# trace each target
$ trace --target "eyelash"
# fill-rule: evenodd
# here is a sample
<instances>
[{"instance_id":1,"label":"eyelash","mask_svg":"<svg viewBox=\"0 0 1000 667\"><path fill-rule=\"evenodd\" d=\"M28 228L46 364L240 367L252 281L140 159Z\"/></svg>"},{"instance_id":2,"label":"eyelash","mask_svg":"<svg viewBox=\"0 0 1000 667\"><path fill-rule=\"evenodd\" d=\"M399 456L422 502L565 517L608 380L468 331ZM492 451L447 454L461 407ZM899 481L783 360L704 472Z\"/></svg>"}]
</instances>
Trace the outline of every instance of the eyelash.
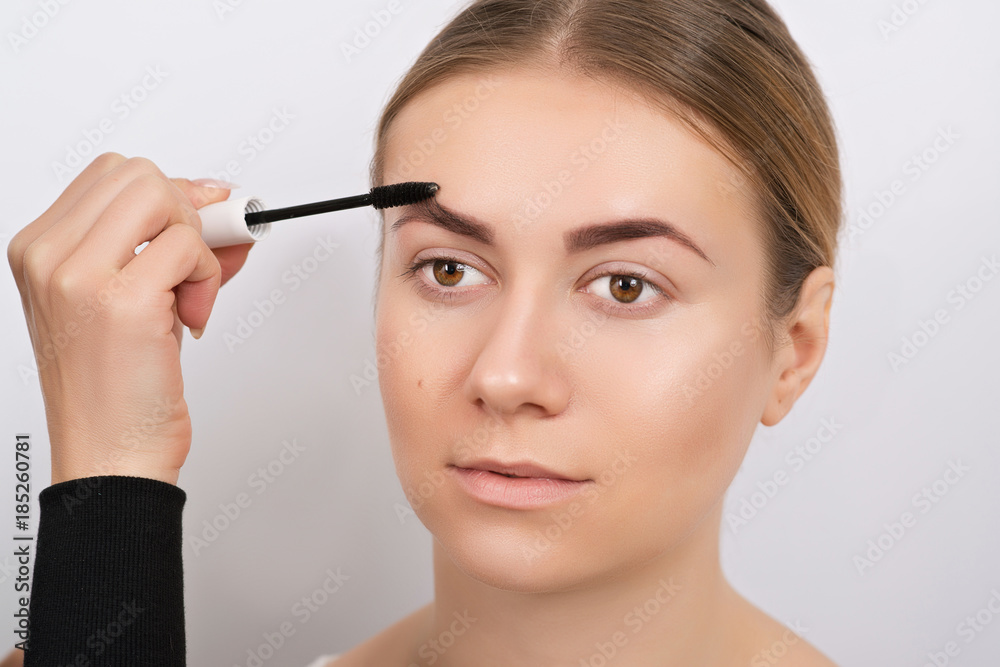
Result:
<instances>
[{"instance_id":1,"label":"eyelash","mask_svg":"<svg viewBox=\"0 0 1000 667\"><path fill-rule=\"evenodd\" d=\"M602 278L617 276L637 279L654 291L662 299L650 300L641 306L633 307L622 305L615 305L606 299L598 297L602 303L601 307L613 315L634 317L649 314L674 301L660 286L648 280L648 274L641 271L626 272L618 271L608 271L592 278L589 282L593 282ZM426 266L439 261L450 262L478 270L466 263L453 257L442 255L416 260L408 266L405 272L398 277L409 280L417 277L417 273ZM428 286L423 280L418 280L417 287L424 295L441 299L448 302L457 297L456 290L448 288L436 288ZM656 303L660 301L665 303Z\"/></svg>"}]
</instances>

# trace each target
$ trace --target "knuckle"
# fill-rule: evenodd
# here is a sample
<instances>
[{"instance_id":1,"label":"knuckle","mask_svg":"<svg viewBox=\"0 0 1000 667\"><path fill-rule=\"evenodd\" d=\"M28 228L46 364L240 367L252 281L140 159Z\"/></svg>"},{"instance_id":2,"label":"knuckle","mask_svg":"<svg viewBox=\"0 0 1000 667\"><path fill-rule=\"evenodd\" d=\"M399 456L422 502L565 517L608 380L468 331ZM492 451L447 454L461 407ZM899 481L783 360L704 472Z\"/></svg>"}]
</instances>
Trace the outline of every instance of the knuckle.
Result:
<instances>
[{"instance_id":1,"label":"knuckle","mask_svg":"<svg viewBox=\"0 0 1000 667\"><path fill-rule=\"evenodd\" d=\"M26 248L26 241L21 231L10 240L6 251L8 263L15 277L19 278L23 269L24 256Z\"/></svg>"},{"instance_id":2,"label":"knuckle","mask_svg":"<svg viewBox=\"0 0 1000 667\"><path fill-rule=\"evenodd\" d=\"M93 166L102 172L110 171L118 167L128 160L121 154L114 152L105 152L96 157L92 162Z\"/></svg>"},{"instance_id":3,"label":"knuckle","mask_svg":"<svg viewBox=\"0 0 1000 667\"><path fill-rule=\"evenodd\" d=\"M49 283L49 289L56 294L70 301L74 301L79 297L83 296L85 279L79 272L72 269L67 264L63 264L55 269L52 273Z\"/></svg>"},{"instance_id":4,"label":"knuckle","mask_svg":"<svg viewBox=\"0 0 1000 667\"><path fill-rule=\"evenodd\" d=\"M184 220L188 225L193 226L200 232L201 226L201 221L196 208L182 190L178 187L173 182L165 183L165 192L174 203L176 210L179 209Z\"/></svg>"},{"instance_id":5,"label":"knuckle","mask_svg":"<svg viewBox=\"0 0 1000 667\"><path fill-rule=\"evenodd\" d=\"M52 251L48 245L36 241L28 246L23 253L23 265L22 269L23 275L28 282L34 284L45 284L47 277L54 271L52 256Z\"/></svg>"},{"instance_id":6,"label":"knuckle","mask_svg":"<svg viewBox=\"0 0 1000 667\"><path fill-rule=\"evenodd\" d=\"M190 224L178 223L170 226L175 229L174 233L181 235L184 243L194 246L204 244L204 242L201 237L200 231Z\"/></svg>"},{"instance_id":7,"label":"knuckle","mask_svg":"<svg viewBox=\"0 0 1000 667\"><path fill-rule=\"evenodd\" d=\"M164 175L153 161L147 158L139 156L127 159L124 164L129 170L137 172L141 174L151 174L162 178Z\"/></svg>"},{"instance_id":8,"label":"knuckle","mask_svg":"<svg viewBox=\"0 0 1000 667\"><path fill-rule=\"evenodd\" d=\"M151 193L160 195L166 191L165 187L166 183L159 178L157 174L146 171L142 171L130 182L130 187L145 189L149 189Z\"/></svg>"},{"instance_id":9,"label":"knuckle","mask_svg":"<svg viewBox=\"0 0 1000 667\"><path fill-rule=\"evenodd\" d=\"M140 174L130 181L121 195L122 204L127 201L129 205L137 199L154 204L159 210L170 205L172 198L166 183L154 174L146 172Z\"/></svg>"}]
</instances>

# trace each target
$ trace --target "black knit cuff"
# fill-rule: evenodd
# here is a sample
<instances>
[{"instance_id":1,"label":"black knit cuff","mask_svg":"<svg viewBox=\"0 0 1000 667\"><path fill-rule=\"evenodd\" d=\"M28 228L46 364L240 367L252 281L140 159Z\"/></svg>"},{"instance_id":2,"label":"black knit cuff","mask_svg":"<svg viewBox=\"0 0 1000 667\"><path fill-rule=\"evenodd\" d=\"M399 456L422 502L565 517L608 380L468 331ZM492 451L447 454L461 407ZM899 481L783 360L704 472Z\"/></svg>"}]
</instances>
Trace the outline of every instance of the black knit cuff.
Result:
<instances>
[{"instance_id":1,"label":"black knit cuff","mask_svg":"<svg viewBox=\"0 0 1000 667\"><path fill-rule=\"evenodd\" d=\"M29 607L29 634L24 667L83 664L108 666L141 665L180 667L185 666L185 639L183 598L182 511L187 496L181 488L159 480L128 476L96 476L62 482L48 487L39 493L40 515Z\"/></svg>"}]
</instances>

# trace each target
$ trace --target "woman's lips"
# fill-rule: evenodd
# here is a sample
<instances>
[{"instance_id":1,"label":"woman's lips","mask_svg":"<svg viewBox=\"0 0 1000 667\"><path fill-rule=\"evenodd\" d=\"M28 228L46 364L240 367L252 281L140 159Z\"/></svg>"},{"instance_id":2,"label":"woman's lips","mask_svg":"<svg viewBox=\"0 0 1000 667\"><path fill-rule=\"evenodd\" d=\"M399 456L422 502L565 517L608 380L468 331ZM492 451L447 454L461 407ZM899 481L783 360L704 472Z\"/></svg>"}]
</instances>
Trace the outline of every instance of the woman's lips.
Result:
<instances>
[{"instance_id":1,"label":"woman's lips","mask_svg":"<svg viewBox=\"0 0 1000 667\"><path fill-rule=\"evenodd\" d=\"M447 470L470 496L486 504L513 509L532 509L563 501L581 492L593 480L578 480L570 479L529 463L505 465L496 463L484 463L478 462L467 467L448 466Z\"/></svg>"}]
</instances>

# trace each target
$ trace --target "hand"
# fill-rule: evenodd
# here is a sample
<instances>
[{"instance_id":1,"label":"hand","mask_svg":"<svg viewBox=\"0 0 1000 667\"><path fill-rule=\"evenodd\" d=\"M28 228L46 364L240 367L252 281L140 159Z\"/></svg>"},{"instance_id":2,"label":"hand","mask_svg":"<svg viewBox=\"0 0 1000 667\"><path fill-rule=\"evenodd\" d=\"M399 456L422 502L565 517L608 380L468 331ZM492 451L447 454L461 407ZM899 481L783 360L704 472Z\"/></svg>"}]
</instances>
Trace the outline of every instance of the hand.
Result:
<instances>
[{"instance_id":1,"label":"hand","mask_svg":"<svg viewBox=\"0 0 1000 667\"><path fill-rule=\"evenodd\" d=\"M184 396L179 354L184 327L204 329L220 287L242 267L253 243L210 250L201 238L201 222L196 209L229 196L229 189L199 187L185 179L169 179L149 160L108 153L97 157L66 189L45 213L16 234L8 246L8 259L19 290L38 367L52 451L52 483L99 475L126 475L148 477L175 484L191 445L191 423ZM148 240L149 244L137 255L134 249Z\"/></svg>"}]
</instances>

